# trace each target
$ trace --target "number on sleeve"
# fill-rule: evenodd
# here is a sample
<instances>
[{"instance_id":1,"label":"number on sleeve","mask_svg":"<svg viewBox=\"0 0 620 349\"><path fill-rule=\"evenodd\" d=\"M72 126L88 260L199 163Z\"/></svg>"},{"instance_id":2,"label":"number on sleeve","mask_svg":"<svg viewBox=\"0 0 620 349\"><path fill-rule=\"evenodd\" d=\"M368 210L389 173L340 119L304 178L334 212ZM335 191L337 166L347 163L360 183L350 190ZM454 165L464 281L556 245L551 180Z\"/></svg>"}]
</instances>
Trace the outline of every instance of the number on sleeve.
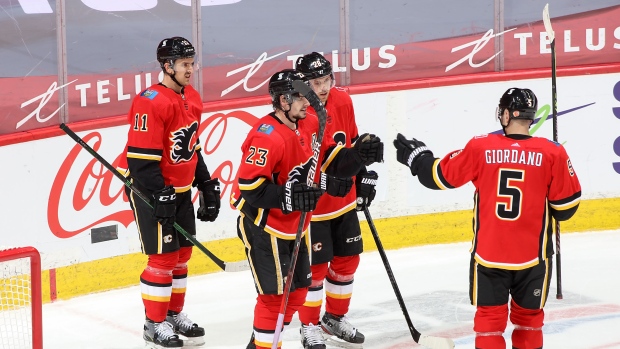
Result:
<instances>
[{"instance_id":1,"label":"number on sleeve","mask_svg":"<svg viewBox=\"0 0 620 349\"><path fill-rule=\"evenodd\" d=\"M246 163L250 164L254 164L262 167L266 165L267 159L268 149L258 148L251 146L249 149L249 153L245 160Z\"/></svg>"}]
</instances>

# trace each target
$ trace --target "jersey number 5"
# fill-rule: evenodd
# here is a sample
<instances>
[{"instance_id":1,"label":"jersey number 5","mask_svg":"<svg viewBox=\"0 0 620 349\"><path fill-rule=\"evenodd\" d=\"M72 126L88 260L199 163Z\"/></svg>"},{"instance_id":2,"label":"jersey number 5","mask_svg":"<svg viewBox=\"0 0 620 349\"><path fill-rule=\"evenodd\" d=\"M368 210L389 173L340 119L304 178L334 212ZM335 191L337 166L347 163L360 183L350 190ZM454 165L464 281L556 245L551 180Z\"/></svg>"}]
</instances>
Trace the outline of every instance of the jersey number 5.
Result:
<instances>
[{"instance_id":1,"label":"jersey number 5","mask_svg":"<svg viewBox=\"0 0 620 349\"><path fill-rule=\"evenodd\" d=\"M525 170L507 169L499 169L498 186L498 193L497 194L498 198L505 198L509 201L496 202L496 214L498 218L505 220L515 220L519 218L521 212L522 194L521 189L513 184L514 181L523 182L525 175Z\"/></svg>"},{"instance_id":2,"label":"jersey number 5","mask_svg":"<svg viewBox=\"0 0 620 349\"><path fill-rule=\"evenodd\" d=\"M249 164L254 164L262 167L266 165L267 159L268 149L258 148L251 146L249 149L250 152L244 161Z\"/></svg>"}]
</instances>

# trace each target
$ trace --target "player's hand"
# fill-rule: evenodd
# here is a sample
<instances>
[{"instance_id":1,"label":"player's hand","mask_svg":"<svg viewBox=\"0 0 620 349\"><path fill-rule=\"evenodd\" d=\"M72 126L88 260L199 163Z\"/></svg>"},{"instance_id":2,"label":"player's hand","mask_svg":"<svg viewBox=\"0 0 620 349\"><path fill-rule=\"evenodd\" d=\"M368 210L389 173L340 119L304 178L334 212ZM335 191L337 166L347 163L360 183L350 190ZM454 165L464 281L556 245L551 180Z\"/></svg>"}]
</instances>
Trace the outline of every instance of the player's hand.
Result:
<instances>
[{"instance_id":1,"label":"player's hand","mask_svg":"<svg viewBox=\"0 0 620 349\"><path fill-rule=\"evenodd\" d=\"M425 144L425 143L413 138L409 140L404 136L398 132L397 138L393 142L393 143L397 150L397 160L401 163L410 167L412 175L416 176L417 172L416 162L425 156L433 156L432 152Z\"/></svg>"},{"instance_id":2,"label":"player's hand","mask_svg":"<svg viewBox=\"0 0 620 349\"><path fill-rule=\"evenodd\" d=\"M349 192L352 188L353 184L353 179L350 177L342 178L331 176L321 172L320 181L320 185L321 189L329 194L329 195L339 197L345 197Z\"/></svg>"},{"instance_id":3,"label":"player's hand","mask_svg":"<svg viewBox=\"0 0 620 349\"><path fill-rule=\"evenodd\" d=\"M353 149L356 150L359 155L365 166L371 165L372 163L379 162L383 162L384 145L381 141L379 137L373 134L365 133L360 135L353 146Z\"/></svg>"},{"instance_id":4,"label":"player's hand","mask_svg":"<svg viewBox=\"0 0 620 349\"><path fill-rule=\"evenodd\" d=\"M173 186L169 185L157 191L152 194L153 200L153 215L159 223L163 225L168 224L173 224L175 220L176 206L176 194Z\"/></svg>"},{"instance_id":5,"label":"player's hand","mask_svg":"<svg viewBox=\"0 0 620 349\"><path fill-rule=\"evenodd\" d=\"M220 194L220 184L218 179L212 179L202 183L197 186L199 191L199 207L197 211L197 218L202 221L209 222L214 222L219 213L221 203Z\"/></svg>"},{"instance_id":6,"label":"player's hand","mask_svg":"<svg viewBox=\"0 0 620 349\"><path fill-rule=\"evenodd\" d=\"M282 191L280 197L282 211L286 214L296 211L309 212L314 210L319 199L323 192L320 188L310 187L305 184L297 182L287 182L282 187Z\"/></svg>"},{"instance_id":7,"label":"player's hand","mask_svg":"<svg viewBox=\"0 0 620 349\"><path fill-rule=\"evenodd\" d=\"M378 179L378 174L374 171L370 171L363 174L358 174L356 177L356 185L357 203L356 210L361 211L370 206L375 197L376 193L375 187Z\"/></svg>"}]
</instances>

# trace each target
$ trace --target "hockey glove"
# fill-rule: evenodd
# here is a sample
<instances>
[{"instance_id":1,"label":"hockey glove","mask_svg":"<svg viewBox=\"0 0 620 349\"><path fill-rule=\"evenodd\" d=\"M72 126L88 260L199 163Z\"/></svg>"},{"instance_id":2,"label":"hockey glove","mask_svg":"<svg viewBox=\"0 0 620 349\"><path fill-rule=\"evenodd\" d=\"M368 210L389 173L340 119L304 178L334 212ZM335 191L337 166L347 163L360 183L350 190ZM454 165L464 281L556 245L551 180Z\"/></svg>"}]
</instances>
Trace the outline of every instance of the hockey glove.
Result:
<instances>
[{"instance_id":1,"label":"hockey glove","mask_svg":"<svg viewBox=\"0 0 620 349\"><path fill-rule=\"evenodd\" d=\"M410 140L406 139L402 134L398 133L397 137L393 143L397 150L397 160L401 163L409 167L413 176L417 176L417 170L416 163L425 156L433 156L432 151L422 142L414 138Z\"/></svg>"},{"instance_id":2,"label":"hockey glove","mask_svg":"<svg viewBox=\"0 0 620 349\"><path fill-rule=\"evenodd\" d=\"M360 135L352 148L357 151L364 165L367 166L373 163L383 161L384 145L381 141L379 137L373 134L363 133L365 134Z\"/></svg>"},{"instance_id":3,"label":"hockey glove","mask_svg":"<svg viewBox=\"0 0 620 349\"><path fill-rule=\"evenodd\" d=\"M344 197L348 194L351 189L353 185L353 179L349 177L347 178L342 178L331 176L321 172L320 182L320 186L323 191L332 196L340 197Z\"/></svg>"},{"instance_id":4,"label":"hockey glove","mask_svg":"<svg viewBox=\"0 0 620 349\"><path fill-rule=\"evenodd\" d=\"M197 218L202 221L207 222L214 222L219 213L221 203L220 196L220 184L218 179L212 179L202 183L197 186L199 191L199 207L197 211Z\"/></svg>"},{"instance_id":5,"label":"hockey glove","mask_svg":"<svg viewBox=\"0 0 620 349\"><path fill-rule=\"evenodd\" d=\"M356 210L361 211L370 206L375 197L376 193L375 187L377 183L378 178L378 174L374 171L369 171L369 172L356 176L356 183L357 203Z\"/></svg>"},{"instance_id":6,"label":"hockey glove","mask_svg":"<svg viewBox=\"0 0 620 349\"><path fill-rule=\"evenodd\" d=\"M318 200L323 193L322 189L307 186L307 185L297 182L286 182L282 187L282 191L280 197L282 211L286 214L296 211L308 212L313 211L316 207Z\"/></svg>"},{"instance_id":7,"label":"hockey glove","mask_svg":"<svg viewBox=\"0 0 620 349\"><path fill-rule=\"evenodd\" d=\"M156 219L160 224L164 225L169 223L173 224L175 220L176 206L176 194L173 186L165 186L164 188L154 192L152 196L154 200L153 203L153 214Z\"/></svg>"}]
</instances>

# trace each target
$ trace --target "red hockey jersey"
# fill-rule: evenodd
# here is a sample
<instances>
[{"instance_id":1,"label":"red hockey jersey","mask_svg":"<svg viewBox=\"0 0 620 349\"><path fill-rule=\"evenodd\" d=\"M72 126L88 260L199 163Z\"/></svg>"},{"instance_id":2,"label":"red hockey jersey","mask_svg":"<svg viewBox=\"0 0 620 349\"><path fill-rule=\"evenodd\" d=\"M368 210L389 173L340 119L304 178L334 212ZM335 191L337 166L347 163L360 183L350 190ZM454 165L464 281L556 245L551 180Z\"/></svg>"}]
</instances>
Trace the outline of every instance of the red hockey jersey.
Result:
<instances>
[{"instance_id":1,"label":"red hockey jersey","mask_svg":"<svg viewBox=\"0 0 620 349\"><path fill-rule=\"evenodd\" d=\"M127 168L126 175L130 175L137 180L139 185L151 191L160 189L167 185L174 185L176 192L183 192L191 189L200 156L196 154L200 149L198 138L202 108L202 102L198 92L189 85L184 87L183 96L160 84L155 84L135 97L127 117L130 125L126 149L126 157L122 156L118 168ZM152 162L157 162L161 173L153 173ZM208 172L203 180L207 180ZM148 171L148 174L141 173Z\"/></svg>"},{"instance_id":2,"label":"red hockey jersey","mask_svg":"<svg viewBox=\"0 0 620 349\"><path fill-rule=\"evenodd\" d=\"M350 148L354 139L358 137L358 133L352 100L348 93L343 88L335 87L331 89L325 108L327 112L327 118L324 136L321 147L322 153L322 171L326 171L325 170L343 147ZM316 208L312 216L312 221L320 221L332 219L356 208L356 192L355 185L345 197L338 197L332 196L326 193L320 198ZM328 148L335 146L335 149L325 158L325 152ZM316 112L312 107L308 107L308 112L316 116Z\"/></svg>"},{"instance_id":3,"label":"red hockey jersey","mask_svg":"<svg viewBox=\"0 0 620 349\"><path fill-rule=\"evenodd\" d=\"M471 139L463 149L451 153L440 160L435 158L434 165L422 167L423 173L417 172L421 182L434 189L445 189L459 187L471 181L476 187L473 228L472 252L477 262L487 267L515 270L524 269L536 265L553 254L551 216L559 220L568 219L575 213L581 198L581 187L573 166L563 146L544 138L524 136L484 135Z\"/></svg>"},{"instance_id":4,"label":"red hockey jersey","mask_svg":"<svg viewBox=\"0 0 620 349\"><path fill-rule=\"evenodd\" d=\"M284 215L280 207L280 197L281 186L288 181L304 183L308 183L308 178L315 182L317 178L317 165L313 159L313 145L316 141L318 130L318 119L313 115L308 113L305 119L298 121L296 130L292 130L271 113L258 121L252 128L242 146L242 157L238 172L238 180L233 187L230 203L249 219L267 232L279 238L290 240L295 239L301 213L297 211ZM303 228L305 235L309 224L312 213L307 213Z\"/></svg>"}]
</instances>

